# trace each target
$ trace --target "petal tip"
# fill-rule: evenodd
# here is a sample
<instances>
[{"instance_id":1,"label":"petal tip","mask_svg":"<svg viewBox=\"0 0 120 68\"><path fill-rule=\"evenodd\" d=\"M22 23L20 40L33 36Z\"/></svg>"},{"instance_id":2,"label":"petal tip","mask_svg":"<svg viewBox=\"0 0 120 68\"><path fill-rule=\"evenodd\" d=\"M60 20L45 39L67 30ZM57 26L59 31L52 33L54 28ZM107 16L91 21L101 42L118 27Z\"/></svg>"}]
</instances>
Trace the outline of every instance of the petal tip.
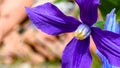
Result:
<instances>
[{"instance_id":1,"label":"petal tip","mask_svg":"<svg viewBox=\"0 0 120 68\"><path fill-rule=\"evenodd\" d=\"M25 7L26 12L29 13L31 10L31 8L27 7Z\"/></svg>"},{"instance_id":2,"label":"petal tip","mask_svg":"<svg viewBox=\"0 0 120 68\"><path fill-rule=\"evenodd\" d=\"M116 9L117 8L113 8L111 12L110 13L110 14L114 14Z\"/></svg>"}]
</instances>

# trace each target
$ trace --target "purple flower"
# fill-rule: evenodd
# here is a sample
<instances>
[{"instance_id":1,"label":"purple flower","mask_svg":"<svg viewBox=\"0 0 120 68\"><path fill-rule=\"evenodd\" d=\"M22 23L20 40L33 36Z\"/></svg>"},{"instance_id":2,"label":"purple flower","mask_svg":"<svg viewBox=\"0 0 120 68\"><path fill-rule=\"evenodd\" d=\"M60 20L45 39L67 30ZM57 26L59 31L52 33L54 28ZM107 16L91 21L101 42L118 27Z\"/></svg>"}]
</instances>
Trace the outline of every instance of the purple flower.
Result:
<instances>
[{"instance_id":1,"label":"purple flower","mask_svg":"<svg viewBox=\"0 0 120 68\"><path fill-rule=\"evenodd\" d=\"M120 27L117 21L116 21L115 8L109 14L108 13L106 18L105 27L104 29L110 31L117 33L117 34L120 34ZM100 53L98 50L96 52L101 59L102 61L102 68L118 68L119 67L114 66L109 63L108 60L104 55L102 55L102 53ZM120 67L119 68L120 68Z\"/></svg>"},{"instance_id":2,"label":"purple flower","mask_svg":"<svg viewBox=\"0 0 120 68\"><path fill-rule=\"evenodd\" d=\"M91 26L96 22L97 18L97 15L99 3L99 0L76 0L76 1L80 8L80 17L82 21L81 22L75 18L70 16L67 16L64 14L56 7L50 3L46 3L40 6L38 6L34 8L26 8L28 15L31 20L39 29L48 34L55 35L57 35L63 33L70 32L74 32L75 35L71 41L69 42L64 50L62 57L62 68L90 68L92 60L92 59L89 48L90 41L90 37L88 36L92 35L92 37L95 43L98 50L107 58L110 63L111 64L116 66L120 66L120 35L109 31L104 30L104 31L99 28Z\"/></svg>"}]
</instances>

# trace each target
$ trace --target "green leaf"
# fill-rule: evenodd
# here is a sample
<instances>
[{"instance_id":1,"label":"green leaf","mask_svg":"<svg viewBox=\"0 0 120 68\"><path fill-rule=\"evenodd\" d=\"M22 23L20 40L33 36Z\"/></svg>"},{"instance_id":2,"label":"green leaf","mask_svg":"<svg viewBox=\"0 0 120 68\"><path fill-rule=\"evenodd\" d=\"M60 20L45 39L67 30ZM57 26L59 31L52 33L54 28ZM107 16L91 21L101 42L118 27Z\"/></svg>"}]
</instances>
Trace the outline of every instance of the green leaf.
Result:
<instances>
[{"instance_id":1,"label":"green leaf","mask_svg":"<svg viewBox=\"0 0 120 68\"><path fill-rule=\"evenodd\" d=\"M90 68L102 68L102 63L99 57L96 53L92 52L91 51L92 57L92 67Z\"/></svg>"},{"instance_id":2,"label":"green leaf","mask_svg":"<svg viewBox=\"0 0 120 68\"><path fill-rule=\"evenodd\" d=\"M106 21L99 21L95 23L94 26L99 27L99 28L104 29L104 22Z\"/></svg>"},{"instance_id":3,"label":"green leaf","mask_svg":"<svg viewBox=\"0 0 120 68\"><path fill-rule=\"evenodd\" d=\"M116 14L117 20L119 23L120 21L120 8Z\"/></svg>"}]
</instances>

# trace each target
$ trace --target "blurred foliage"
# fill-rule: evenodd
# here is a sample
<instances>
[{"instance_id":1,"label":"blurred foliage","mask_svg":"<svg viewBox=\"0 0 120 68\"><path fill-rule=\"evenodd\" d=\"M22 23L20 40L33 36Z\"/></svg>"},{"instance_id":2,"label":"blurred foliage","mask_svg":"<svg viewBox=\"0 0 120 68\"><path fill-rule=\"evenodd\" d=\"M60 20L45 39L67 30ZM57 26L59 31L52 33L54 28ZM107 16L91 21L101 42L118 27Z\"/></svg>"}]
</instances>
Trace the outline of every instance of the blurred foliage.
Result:
<instances>
[{"instance_id":1,"label":"blurred foliage","mask_svg":"<svg viewBox=\"0 0 120 68\"><path fill-rule=\"evenodd\" d=\"M119 9L116 15L117 17L117 21L120 22L120 9Z\"/></svg>"},{"instance_id":2,"label":"blurred foliage","mask_svg":"<svg viewBox=\"0 0 120 68\"><path fill-rule=\"evenodd\" d=\"M91 52L92 56L92 68L102 68L102 66L100 58L97 56L99 55L97 55L93 52Z\"/></svg>"},{"instance_id":3,"label":"blurred foliage","mask_svg":"<svg viewBox=\"0 0 120 68\"><path fill-rule=\"evenodd\" d=\"M19 68L17 67L22 68L27 68L25 67L30 68L61 68L60 65L61 67L60 63L61 64L59 59L56 60L51 62L52 61L48 61L44 63L35 64L35 65L28 62L23 62L22 59L19 58L17 59L16 60L13 64L10 65L0 64L0 68Z\"/></svg>"},{"instance_id":4,"label":"blurred foliage","mask_svg":"<svg viewBox=\"0 0 120 68\"><path fill-rule=\"evenodd\" d=\"M118 21L120 22L119 18L120 20L120 0L101 0L101 4L99 8L100 8L102 14L105 21L105 19L106 15L114 8L116 8L116 14L118 14L117 17Z\"/></svg>"},{"instance_id":5,"label":"blurred foliage","mask_svg":"<svg viewBox=\"0 0 120 68\"><path fill-rule=\"evenodd\" d=\"M106 21L98 21L93 25L102 29L104 29L104 22Z\"/></svg>"}]
</instances>

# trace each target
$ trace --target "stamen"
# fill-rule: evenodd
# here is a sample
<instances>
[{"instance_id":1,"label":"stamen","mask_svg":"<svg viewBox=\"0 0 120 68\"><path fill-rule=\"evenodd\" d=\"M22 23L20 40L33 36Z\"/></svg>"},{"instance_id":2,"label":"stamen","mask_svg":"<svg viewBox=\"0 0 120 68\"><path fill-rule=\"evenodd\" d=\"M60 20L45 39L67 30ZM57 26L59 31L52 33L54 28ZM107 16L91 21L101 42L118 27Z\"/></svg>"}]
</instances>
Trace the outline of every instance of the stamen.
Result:
<instances>
[{"instance_id":1,"label":"stamen","mask_svg":"<svg viewBox=\"0 0 120 68\"><path fill-rule=\"evenodd\" d=\"M79 25L77 29L74 33L75 37L79 40L82 40L86 38L90 35L91 31L89 27L87 25L83 24L82 24L80 25Z\"/></svg>"}]
</instances>

